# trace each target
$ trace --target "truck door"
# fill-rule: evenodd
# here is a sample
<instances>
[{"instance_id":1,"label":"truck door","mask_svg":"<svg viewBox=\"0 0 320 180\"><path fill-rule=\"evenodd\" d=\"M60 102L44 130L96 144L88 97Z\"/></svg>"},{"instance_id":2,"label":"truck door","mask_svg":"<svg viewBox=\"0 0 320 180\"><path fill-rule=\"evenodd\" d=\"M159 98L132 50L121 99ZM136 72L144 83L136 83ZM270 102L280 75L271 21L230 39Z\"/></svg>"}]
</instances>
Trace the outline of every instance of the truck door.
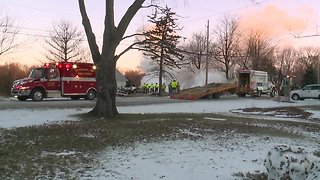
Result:
<instances>
[{"instance_id":1,"label":"truck door","mask_svg":"<svg viewBox=\"0 0 320 180\"><path fill-rule=\"evenodd\" d=\"M47 96L50 97L60 97L61 95L60 75L60 74L58 70L59 69L53 68L49 68L51 69L48 69L47 81L45 81L44 85L47 91Z\"/></svg>"}]
</instances>

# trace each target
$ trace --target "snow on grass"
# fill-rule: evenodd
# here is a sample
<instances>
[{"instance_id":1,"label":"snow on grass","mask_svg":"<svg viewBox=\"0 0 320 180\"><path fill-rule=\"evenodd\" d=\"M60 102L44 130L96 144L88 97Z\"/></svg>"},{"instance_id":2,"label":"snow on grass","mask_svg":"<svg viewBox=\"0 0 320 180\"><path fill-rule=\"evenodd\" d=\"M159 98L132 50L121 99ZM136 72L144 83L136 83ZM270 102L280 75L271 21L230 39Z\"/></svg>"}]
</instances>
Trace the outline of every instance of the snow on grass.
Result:
<instances>
[{"instance_id":1,"label":"snow on grass","mask_svg":"<svg viewBox=\"0 0 320 180\"><path fill-rule=\"evenodd\" d=\"M42 109L38 110L34 109L21 109L15 110L11 109L8 109L4 110L0 110L0 128L12 128L29 126L45 124L46 123L57 123L63 121L72 121L77 120L76 118L69 116L72 115L81 113L83 112L78 110L80 109Z\"/></svg>"},{"instance_id":2,"label":"snow on grass","mask_svg":"<svg viewBox=\"0 0 320 180\"><path fill-rule=\"evenodd\" d=\"M183 102L179 103L156 104L132 106L121 106L117 108L120 113L131 113L135 114L154 113L228 113L232 110L255 107L262 108L272 107L295 106L299 106L320 104L319 100L314 100L296 101L295 103L285 102L279 102L272 99L237 98L239 99L204 100ZM70 108L72 109L21 109L17 110L13 109L8 109L0 110L0 128L9 128L22 127L36 125L40 125L46 123L56 123L61 121L72 120L77 120L69 115L88 112L92 109L76 109ZM320 118L320 111L311 111L314 113L313 118ZM262 112L257 112L258 114Z\"/></svg>"},{"instance_id":3,"label":"snow on grass","mask_svg":"<svg viewBox=\"0 0 320 180\"><path fill-rule=\"evenodd\" d=\"M222 118L213 118L209 117L205 117L203 118L207 120L220 121L226 121L226 119Z\"/></svg>"},{"instance_id":4,"label":"snow on grass","mask_svg":"<svg viewBox=\"0 0 320 180\"><path fill-rule=\"evenodd\" d=\"M211 100L202 100L186 102L178 103L165 104L143 105L136 106L118 107L119 112L124 113L224 113L234 109L255 107L262 108L274 107L293 106L320 105L319 100L313 100L297 101L293 103L291 102L279 102L272 99L265 99L243 98L235 99Z\"/></svg>"},{"instance_id":5,"label":"snow on grass","mask_svg":"<svg viewBox=\"0 0 320 180\"><path fill-rule=\"evenodd\" d=\"M96 157L100 163L98 166L88 167L75 172L75 179L108 179L113 180L124 179L137 179L141 180L158 179L174 180L179 179L191 180L196 179L208 180L215 179L238 179L232 174L240 172L246 173L265 172L263 162L266 157L268 151L274 146L280 144L286 144L305 147L307 151L312 152L318 148L318 144L312 141L304 141L285 138L267 137L256 137L234 133L233 131L216 136L202 137L198 141L186 140L169 141L149 143L137 143L129 147L108 147ZM259 108L286 106L298 106L319 104L319 100L308 100L291 103L278 102L270 99L251 99L237 99L209 100L192 101L179 103L118 107L119 113L230 113L230 110L242 108L261 107ZM0 110L0 128L10 128L34 125L39 125L45 123L55 123L67 120L77 120L69 115L87 112L92 109L45 109L41 110L29 109L8 109L4 110ZM45 152L53 155L64 156L72 155L77 152L70 151L53 153ZM314 113L313 118L320 118L320 111L311 111ZM185 133L190 134L191 132L187 130L181 130ZM320 137L317 133L312 137ZM198 136L198 134L193 133L192 136ZM223 119L211 119L216 121ZM279 116L277 120L282 120ZM89 134L83 136L92 136Z\"/></svg>"},{"instance_id":6,"label":"snow on grass","mask_svg":"<svg viewBox=\"0 0 320 180\"><path fill-rule=\"evenodd\" d=\"M101 164L88 170L88 171L81 175L83 180L90 176L90 179L99 179L103 178L111 180L126 179L137 179L141 180L158 179L174 180L179 179L190 180L199 179L203 180L222 179L226 180L231 179L237 179L233 174L241 172L245 173L249 172L253 173L262 172L266 172L263 162L267 155L267 153L273 145L284 144L288 144L307 147L307 151L312 151L317 148L317 144L304 141L297 141L285 138L256 137L239 134L228 133L220 137L210 136L198 141L186 140L169 141L152 143L138 143L129 147L108 148L98 156Z\"/></svg>"}]
</instances>

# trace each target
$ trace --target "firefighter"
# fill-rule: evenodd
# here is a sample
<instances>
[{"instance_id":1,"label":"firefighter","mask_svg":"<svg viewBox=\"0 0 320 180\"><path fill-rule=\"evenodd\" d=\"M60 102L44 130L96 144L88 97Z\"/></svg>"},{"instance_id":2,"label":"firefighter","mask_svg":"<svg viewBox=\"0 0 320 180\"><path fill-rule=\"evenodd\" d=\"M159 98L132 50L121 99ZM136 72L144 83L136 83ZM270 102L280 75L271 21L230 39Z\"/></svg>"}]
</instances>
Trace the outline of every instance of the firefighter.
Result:
<instances>
[{"instance_id":1,"label":"firefighter","mask_svg":"<svg viewBox=\"0 0 320 180\"><path fill-rule=\"evenodd\" d=\"M144 83L142 87L143 93L147 92L146 91L146 83Z\"/></svg>"},{"instance_id":2,"label":"firefighter","mask_svg":"<svg viewBox=\"0 0 320 180\"><path fill-rule=\"evenodd\" d=\"M149 87L150 87L150 93L154 92L154 84L152 82Z\"/></svg>"},{"instance_id":3,"label":"firefighter","mask_svg":"<svg viewBox=\"0 0 320 180\"><path fill-rule=\"evenodd\" d=\"M145 83L144 85L145 93L148 93L149 91L149 87L148 83Z\"/></svg>"},{"instance_id":4,"label":"firefighter","mask_svg":"<svg viewBox=\"0 0 320 180\"><path fill-rule=\"evenodd\" d=\"M157 82L155 85L155 92L158 92L159 88L159 84Z\"/></svg>"},{"instance_id":5,"label":"firefighter","mask_svg":"<svg viewBox=\"0 0 320 180\"><path fill-rule=\"evenodd\" d=\"M162 92L166 92L166 84L164 82L161 87L162 88Z\"/></svg>"},{"instance_id":6,"label":"firefighter","mask_svg":"<svg viewBox=\"0 0 320 180\"><path fill-rule=\"evenodd\" d=\"M177 92L178 82L174 79L171 83L171 89L172 93L176 93Z\"/></svg>"}]
</instances>

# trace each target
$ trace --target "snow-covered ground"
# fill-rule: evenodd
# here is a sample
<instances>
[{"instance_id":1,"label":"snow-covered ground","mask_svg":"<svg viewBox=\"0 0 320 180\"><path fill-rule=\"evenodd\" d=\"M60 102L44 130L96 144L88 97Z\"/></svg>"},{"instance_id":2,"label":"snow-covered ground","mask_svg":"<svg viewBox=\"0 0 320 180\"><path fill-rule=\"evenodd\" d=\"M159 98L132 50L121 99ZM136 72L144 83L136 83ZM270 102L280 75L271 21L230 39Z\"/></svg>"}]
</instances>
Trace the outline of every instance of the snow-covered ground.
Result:
<instances>
[{"instance_id":1,"label":"snow-covered ground","mask_svg":"<svg viewBox=\"0 0 320 180\"><path fill-rule=\"evenodd\" d=\"M195 141L189 140L169 141L150 143L137 143L134 145L126 148L122 147L115 148L107 147L97 158L101 165L76 171L74 176L80 179L134 179L138 180L161 179L171 180L182 179L190 180L197 179L207 180L218 179L238 179L232 174L240 172L244 173L249 172L254 173L255 171L264 172L263 161L266 157L268 152L274 145L281 144L286 144L305 147L307 151L312 152L318 148L318 143L311 141L302 141L285 138L254 136L249 136L232 132L227 132L218 136L211 136ZM134 106L128 106L118 107L119 113L221 113L225 114L234 109L256 107L264 108L268 107L291 106L314 105L320 104L319 100L308 100L292 103L278 102L271 99L259 99L246 98L242 99L204 100L178 103ZM87 112L91 109L44 109L40 110L34 109L6 109L0 111L0 128L11 128L35 125L39 125L45 123L54 123L68 120L75 121L78 119L69 115ZM320 113L317 111L311 111L314 113L313 118L320 118Z\"/></svg>"},{"instance_id":2,"label":"snow-covered ground","mask_svg":"<svg viewBox=\"0 0 320 180\"><path fill-rule=\"evenodd\" d=\"M121 106L117 108L120 113L191 113L230 113L231 110L242 108L258 107L263 108L271 107L290 106L320 105L320 100L310 100L291 102L279 102L272 99L263 99L243 98L235 99L231 99L211 100L189 101L189 102L158 104L149 105ZM68 108L70 109L8 109L0 110L0 128L8 128L21 127L35 125L39 125L45 123L51 123L53 122L77 120L75 117L71 117L71 115L87 112L92 109ZM320 113L317 111L312 111L314 118L320 118Z\"/></svg>"},{"instance_id":3,"label":"snow-covered ground","mask_svg":"<svg viewBox=\"0 0 320 180\"><path fill-rule=\"evenodd\" d=\"M91 179L99 179L103 177L112 180L124 179L122 180L133 179L144 180L155 179L178 180L176 179L191 180L199 179L204 180L211 180L215 179L220 180L239 179L233 174L241 172L244 173L266 172L263 162L270 148L279 144L289 144L295 146L309 147L306 150L310 152L318 147L316 143L295 141L290 139L269 137L255 137L228 132L217 137L210 136L198 141L185 140L140 144L127 148L108 148L97 157L101 160L101 166L95 167L80 175L87 177L91 177Z\"/></svg>"}]
</instances>

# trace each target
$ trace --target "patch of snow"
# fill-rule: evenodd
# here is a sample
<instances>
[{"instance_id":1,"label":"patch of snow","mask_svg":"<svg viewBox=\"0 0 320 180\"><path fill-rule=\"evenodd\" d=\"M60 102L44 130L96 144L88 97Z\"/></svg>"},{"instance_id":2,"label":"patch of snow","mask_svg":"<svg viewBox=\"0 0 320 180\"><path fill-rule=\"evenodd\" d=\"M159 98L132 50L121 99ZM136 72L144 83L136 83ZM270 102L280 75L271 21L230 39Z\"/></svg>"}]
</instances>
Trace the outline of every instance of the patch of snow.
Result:
<instances>
[{"instance_id":1,"label":"patch of snow","mask_svg":"<svg viewBox=\"0 0 320 180\"><path fill-rule=\"evenodd\" d=\"M44 152L43 151L42 156L54 155L52 156L70 156L78 154L78 152L65 150L66 151L60 152Z\"/></svg>"},{"instance_id":2,"label":"patch of snow","mask_svg":"<svg viewBox=\"0 0 320 180\"><path fill-rule=\"evenodd\" d=\"M285 145L277 145L270 150L264 163L264 165L268 172L268 179L288 179L288 177L293 180L318 179L320 176L320 158L313 155L304 151L304 148Z\"/></svg>"},{"instance_id":3,"label":"patch of snow","mask_svg":"<svg viewBox=\"0 0 320 180\"><path fill-rule=\"evenodd\" d=\"M39 110L33 109L19 109L17 110L7 109L5 110L0 110L0 128L12 128L30 126L35 125L39 125L47 123L57 123L63 121L75 121L78 119L69 115L79 114L80 113L78 109L43 109Z\"/></svg>"},{"instance_id":4,"label":"patch of snow","mask_svg":"<svg viewBox=\"0 0 320 180\"><path fill-rule=\"evenodd\" d=\"M182 129L178 130L180 133L188 135L189 137L193 136L191 137L202 138L203 136L204 135L197 133L192 132L189 130L185 129L181 130Z\"/></svg>"},{"instance_id":5,"label":"patch of snow","mask_svg":"<svg viewBox=\"0 0 320 180\"><path fill-rule=\"evenodd\" d=\"M320 111L312 110L308 110L306 111L312 113L311 117L312 119L316 119L320 120Z\"/></svg>"},{"instance_id":6,"label":"patch of snow","mask_svg":"<svg viewBox=\"0 0 320 180\"><path fill-rule=\"evenodd\" d=\"M222 118L214 118L208 117L204 117L204 119L208 120L221 121L226 121L226 119Z\"/></svg>"},{"instance_id":7,"label":"patch of snow","mask_svg":"<svg viewBox=\"0 0 320 180\"><path fill-rule=\"evenodd\" d=\"M230 114L230 112L241 112L241 110L235 110L241 108L249 108L253 107L264 108L272 107L291 106L295 106L312 105L319 104L319 100L311 100L299 101L295 103L288 103L275 101L272 99L236 98L238 99L205 100L191 101L178 103L156 104L145 105L127 106L119 106L117 110L121 113L131 113L135 114L156 113L225 113ZM46 123L56 123L60 121L73 121L78 119L70 116L71 115L88 112L92 109L85 108L83 109L77 109L73 108L71 109L24 109L15 110L13 109L8 109L0 110L0 128L9 128L22 127L36 125L40 125ZM320 111L309 111L314 113L313 118L320 118Z\"/></svg>"},{"instance_id":8,"label":"patch of snow","mask_svg":"<svg viewBox=\"0 0 320 180\"><path fill-rule=\"evenodd\" d=\"M118 111L121 113L132 113L136 114L143 113L224 113L228 112L231 110L242 108L249 108L253 107L264 108L274 107L293 106L297 106L314 105L319 104L319 100L310 100L300 101L295 103L287 102L279 102L272 99L265 99L243 98L235 99L211 100L202 100L186 102L178 103L164 104L142 105L136 106L118 107Z\"/></svg>"},{"instance_id":9,"label":"patch of snow","mask_svg":"<svg viewBox=\"0 0 320 180\"><path fill-rule=\"evenodd\" d=\"M266 172L263 162L267 155L268 150L272 147L278 144L288 144L307 147L308 150L312 151L318 148L317 144L306 141L297 141L285 138L263 137L250 137L246 135L236 134L229 134L218 138L211 136L196 141L188 140L182 140L151 143L138 143L129 147L109 147L96 158L100 160L99 165L86 171L79 170L82 172L80 179L85 179L89 177L92 179L107 179L111 180L128 179L137 179L141 180L158 179L174 180L179 179L190 180L199 179L203 180L222 179L226 180L239 179L232 174L241 172L244 173L249 172L253 173L258 172Z\"/></svg>"}]
</instances>

